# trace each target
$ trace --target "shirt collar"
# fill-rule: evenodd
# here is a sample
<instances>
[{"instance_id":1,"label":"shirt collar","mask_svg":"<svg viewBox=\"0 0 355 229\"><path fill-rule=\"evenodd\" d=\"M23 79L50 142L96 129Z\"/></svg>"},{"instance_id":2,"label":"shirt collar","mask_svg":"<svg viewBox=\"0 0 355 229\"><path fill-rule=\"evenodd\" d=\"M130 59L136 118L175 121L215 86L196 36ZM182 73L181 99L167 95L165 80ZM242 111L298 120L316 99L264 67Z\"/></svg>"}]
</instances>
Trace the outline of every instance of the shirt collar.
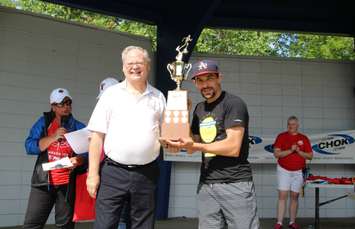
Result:
<instances>
[{"instance_id":1,"label":"shirt collar","mask_svg":"<svg viewBox=\"0 0 355 229\"><path fill-rule=\"evenodd\" d=\"M150 82L147 82L147 86L145 90L142 94L142 96L147 95L151 93L153 93L153 87L148 83ZM120 83L119 84L120 88L126 91L127 91L127 80L125 80Z\"/></svg>"}]
</instances>

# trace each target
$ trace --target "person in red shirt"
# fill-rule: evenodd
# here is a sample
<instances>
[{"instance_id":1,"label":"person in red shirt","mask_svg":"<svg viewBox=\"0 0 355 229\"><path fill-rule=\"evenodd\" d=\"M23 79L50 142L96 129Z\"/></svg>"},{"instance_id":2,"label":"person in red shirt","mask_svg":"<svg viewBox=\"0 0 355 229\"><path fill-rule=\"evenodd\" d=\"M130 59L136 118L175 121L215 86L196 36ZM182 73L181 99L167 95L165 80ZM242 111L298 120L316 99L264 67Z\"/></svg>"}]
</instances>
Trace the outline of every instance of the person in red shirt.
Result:
<instances>
[{"instance_id":1,"label":"person in red shirt","mask_svg":"<svg viewBox=\"0 0 355 229\"><path fill-rule=\"evenodd\" d=\"M313 156L311 144L307 136L298 132L299 124L298 117L292 116L287 119L287 131L278 135L273 146L274 148L274 155L278 163L277 167L278 189L279 196L278 203L277 222L274 228L277 229L282 228L282 222L284 217L288 195L290 192L290 200L289 209L290 219L289 228L294 229L300 228L298 224L295 222L297 213L299 192L303 185L302 169L305 168L306 160L311 160Z\"/></svg>"}]
</instances>

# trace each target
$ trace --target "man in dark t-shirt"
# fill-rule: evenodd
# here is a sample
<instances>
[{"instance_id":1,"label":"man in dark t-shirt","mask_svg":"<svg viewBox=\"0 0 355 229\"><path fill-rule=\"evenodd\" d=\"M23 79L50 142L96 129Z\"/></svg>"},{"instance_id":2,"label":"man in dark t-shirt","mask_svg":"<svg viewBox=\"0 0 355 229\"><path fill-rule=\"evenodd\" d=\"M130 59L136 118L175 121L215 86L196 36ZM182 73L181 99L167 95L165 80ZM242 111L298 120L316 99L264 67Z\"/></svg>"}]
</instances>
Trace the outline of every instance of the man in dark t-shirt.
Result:
<instances>
[{"instance_id":1,"label":"man in dark t-shirt","mask_svg":"<svg viewBox=\"0 0 355 229\"><path fill-rule=\"evenodd\" d=\"M196 87L201 93L205 100L197 105L194 111L191 129L194 137L186 139L182 138L177 141L166 140L163 144L171 149L179 149L184 148L190 153L197 151L202 151L202 160L200 180L198 190L199 228L223 228L226 224L229 228L254 229L259 228L259 221L257 216L255 190L252 178L251 167L247 159L249 154L248 137L248 131L249 117L246 105L242 99L237 96L221 90L221 84L222 76L219 72L216 62L211 60L203 60L194 64L192 70L192 79Z\"/></svg>"},{"instance_id":2,"label":"man in dark t-shirt","mask_svg":"<svg viewBox=\"0 0 355 229\"><path fill-rule=\"evenodd\" d=\"M244 181L252 181L251 167L247 159L249 154L248 139L248 124L249 118L247 108L244 102L238 97L223 91L215 101L209 103L205 101L198 104L195 109L193 114L192 129L192 134L200 137L202 143L210 143L223 140L227 138L227 129L235 127L240 127L244 128L244 133L241 140L240 150L238 157L232 156L217 155L209 152L204 152L202 161L200 182L209 184L216 183L228 183Z\"/></svg>"}]
</instances>

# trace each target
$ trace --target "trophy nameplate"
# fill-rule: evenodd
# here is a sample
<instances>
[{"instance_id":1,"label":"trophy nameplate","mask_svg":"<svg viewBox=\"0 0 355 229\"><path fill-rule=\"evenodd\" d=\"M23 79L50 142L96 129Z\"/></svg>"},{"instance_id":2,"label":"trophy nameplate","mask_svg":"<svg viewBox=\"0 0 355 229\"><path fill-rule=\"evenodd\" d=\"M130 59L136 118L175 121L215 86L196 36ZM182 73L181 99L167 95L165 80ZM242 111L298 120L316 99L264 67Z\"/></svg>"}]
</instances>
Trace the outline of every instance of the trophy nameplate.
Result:
<instances>
[{"instance_id":1,"label":"trophy nameplate","mask_svg":"<svg viewBox=\"0 0 355 229\"><path fill-rule=\"evenodd\" d=\"M163 116L162 125L162 131L161 135L163 139L177 140L180 138L186 138L190 136L189 116L188 103L188 94L186 90L181 90L181 84L183 80L186 80L188 73L191 68L191 64L183 62L182 58L184 54L188 53L187 49L188 45L191 40L190 36L189 36L182 39L183 44L177 47L176 50L179 53L176 57L176 61L171 63L166 66L170 74L171 79L175 81L177 85L177 89L168 91L167 102L167 106Z\"/></svg>"}]
</instances>

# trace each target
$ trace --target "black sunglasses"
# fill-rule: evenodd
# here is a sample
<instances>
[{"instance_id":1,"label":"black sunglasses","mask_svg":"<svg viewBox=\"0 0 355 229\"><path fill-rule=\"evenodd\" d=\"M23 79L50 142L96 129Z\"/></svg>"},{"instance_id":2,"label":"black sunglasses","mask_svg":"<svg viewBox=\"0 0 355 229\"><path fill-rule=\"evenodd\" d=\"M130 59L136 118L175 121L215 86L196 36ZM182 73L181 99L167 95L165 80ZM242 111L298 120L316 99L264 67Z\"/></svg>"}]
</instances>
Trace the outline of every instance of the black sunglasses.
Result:
<instances>
[{"instance_id":1,"label":"black sunglasses","mask_svg":"<svg viewBox=\"0 0 355 229\"><path fill-rule=\"evenodd\" d=\"M65 100L67 101L62 101L64 102L53 104L56 106L60 108L64 107L66 105L67 106L71 106L72 105L72 101L70 100Z\"/></svg>"}]
</instances>

